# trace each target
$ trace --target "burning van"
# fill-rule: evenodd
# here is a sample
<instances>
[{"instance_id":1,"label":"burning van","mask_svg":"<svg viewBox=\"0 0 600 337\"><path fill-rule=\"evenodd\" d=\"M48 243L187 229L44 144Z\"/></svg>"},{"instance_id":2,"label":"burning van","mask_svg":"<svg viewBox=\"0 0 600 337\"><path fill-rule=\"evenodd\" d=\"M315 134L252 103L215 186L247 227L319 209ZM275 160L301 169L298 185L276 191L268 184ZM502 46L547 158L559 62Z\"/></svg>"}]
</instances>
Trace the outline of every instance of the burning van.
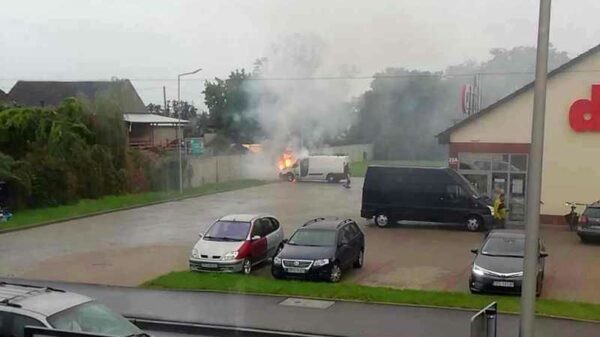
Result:
<instances>
[{"instance_id":1,"label":"burning van","mask_svg":"<svg viewBox=\"0 0 600 337\"><path fill-rule=\"evenodd\" d=\"M280 163L279 178L291 181L299 180L300 181L325 181L333 183L346 179L349 174L349 156L334 156L322 155L320 156L312 156L302 157L295 161L291 161L289 166L286 162Z\"/></svg>"}]
</instances>

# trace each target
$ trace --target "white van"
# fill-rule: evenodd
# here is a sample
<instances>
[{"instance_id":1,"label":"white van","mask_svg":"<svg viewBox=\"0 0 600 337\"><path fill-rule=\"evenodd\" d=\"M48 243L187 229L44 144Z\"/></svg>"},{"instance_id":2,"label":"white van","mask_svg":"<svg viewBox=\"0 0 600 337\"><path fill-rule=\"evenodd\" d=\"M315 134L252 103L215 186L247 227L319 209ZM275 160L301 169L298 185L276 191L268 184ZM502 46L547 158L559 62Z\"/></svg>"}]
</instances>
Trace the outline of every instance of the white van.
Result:
<instances>
[{"instance_id":1,"label":"white van","mask_svg":"<svg viewBox=\"0 0 600 337\"><path fill-rule=\"evenodd\" d=\"M311 181L324 180L331 183L338 182L346 178L344 169L346 165L349 165L349 156L329 156L323 155L321 156L310 156L301 158L296 161L292 167L281 170L279 174L280 178L290 181L298 180L301 181Z\"/></svg>"}]
</instances>

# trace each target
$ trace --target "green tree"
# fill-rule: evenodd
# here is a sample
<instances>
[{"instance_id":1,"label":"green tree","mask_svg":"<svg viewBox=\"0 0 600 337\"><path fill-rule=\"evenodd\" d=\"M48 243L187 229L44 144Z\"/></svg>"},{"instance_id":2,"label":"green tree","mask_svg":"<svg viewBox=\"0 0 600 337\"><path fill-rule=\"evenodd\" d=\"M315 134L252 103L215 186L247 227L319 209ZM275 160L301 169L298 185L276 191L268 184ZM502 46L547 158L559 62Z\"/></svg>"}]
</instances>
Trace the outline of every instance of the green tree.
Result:
<instances>
[{"instance_id":1,"label":"green tree","mask_svg":"<svg viewBox=\"0 0 600 337\"><path fill-rule=\"evenodd\" d=\"M255 118L248 113L250 106L250 98L244 87L245 81L251 80L251 75L243 69L231 72L228 79L224 80L217 78L213 81L206 81L203 93L205 97L205 103L208 107L210 120L216 129L221 131L225 136L237 143L254 142L260 131L259 125Z\"/></svg>"}]
</instances>

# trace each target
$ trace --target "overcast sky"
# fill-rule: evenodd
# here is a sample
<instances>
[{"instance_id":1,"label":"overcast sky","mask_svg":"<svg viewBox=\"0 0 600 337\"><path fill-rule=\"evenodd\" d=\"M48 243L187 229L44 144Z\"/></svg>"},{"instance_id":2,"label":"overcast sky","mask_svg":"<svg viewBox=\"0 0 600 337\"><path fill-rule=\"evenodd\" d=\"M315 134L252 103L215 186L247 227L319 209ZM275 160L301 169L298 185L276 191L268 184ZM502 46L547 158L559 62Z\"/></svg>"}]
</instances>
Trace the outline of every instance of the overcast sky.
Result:
<instances>
[{"instance_id":1,"label":"overcast sky","mask_svg":"<svg viewBox=\"0 0 600 337\"><path fill-rule=\"evenodd\" d=\"M167 85L167 98L176 98L176 74L202 67L204 71L182 84L182 99L202 104L202 79L227 75L230 70L243 67L250 68L255 59L265 55L266 48L283 36L294 33L311 33L320 36L326 43L329 57L340 65L355 65L361 75L370 75L389 66L436 70L442 70L448 65L459 63L469 58L479 60L487 59L489 48L535 44L538 4L536 0L374 0L357 1L343 0L243 0L237 1L215 0L172 0L168 1L140 0L114 1L68 0L3 0L0 7L0 88L7 92L17 79L38 80L97 80L115 77L132 79L145 102L162 103L162 85ZM553 0L551 42L560 50L565 50L572 57L600 43L600 0Z\"/></svg>"}]
</instances>

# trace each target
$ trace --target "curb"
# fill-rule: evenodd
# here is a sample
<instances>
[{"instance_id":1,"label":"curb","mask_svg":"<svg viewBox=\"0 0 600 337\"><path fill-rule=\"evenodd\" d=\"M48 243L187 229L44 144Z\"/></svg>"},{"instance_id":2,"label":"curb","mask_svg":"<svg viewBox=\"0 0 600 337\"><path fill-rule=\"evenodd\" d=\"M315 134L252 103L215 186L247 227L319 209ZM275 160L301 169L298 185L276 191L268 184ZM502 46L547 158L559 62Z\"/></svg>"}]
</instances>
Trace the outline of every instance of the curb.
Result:
<instances>
[{"instance_id":1,"label":"curb","mask_svg":"<svg viewBox=\"0 0 600 337\"><path fill-rule=\"evenodd\" d=\"M398 303L350 299L337 298L319 297L307 296L288 294L276 294L251 292L229 291L205 289L184 289L144 286L139 286L137 287L124 287L127 288L133 288L153 290L161 290L165 291L211 293L242 295L263 296L268 297L285 298L292 297L297 298L317 300L328 300L348 303L365 304L408 307L434 309L469 312L476 313L481 309L458 307L440 306L423 304L405 303ZM593 320L578 318L538 313L534 316L541 318L547 318L589 323L600 324L600 320ZM516 316L520 314L516 312L499 310L498 312L502 314Z\"/></svg>"},{"instance_id":2,"label":"curb","mask_svg":"<svg viewBox=\"0 0 600 337\"><path fill-rule=\"evenodd\" d=\"M51 220L43 222L26 225L18 227L4 229L0 229L0 235L7 233L25 230L73 220L96 216L116 212L128 210L165 203L172 202L214 194L228 192L248 188L261 186L273 183L272 181L262 181L255 185L239 188L225 189L213 192L193 194L191 195L180 196L163 200L155 201L147 203L139 204L93 212L79 215Z\"/></svg>"}]
</instances>

